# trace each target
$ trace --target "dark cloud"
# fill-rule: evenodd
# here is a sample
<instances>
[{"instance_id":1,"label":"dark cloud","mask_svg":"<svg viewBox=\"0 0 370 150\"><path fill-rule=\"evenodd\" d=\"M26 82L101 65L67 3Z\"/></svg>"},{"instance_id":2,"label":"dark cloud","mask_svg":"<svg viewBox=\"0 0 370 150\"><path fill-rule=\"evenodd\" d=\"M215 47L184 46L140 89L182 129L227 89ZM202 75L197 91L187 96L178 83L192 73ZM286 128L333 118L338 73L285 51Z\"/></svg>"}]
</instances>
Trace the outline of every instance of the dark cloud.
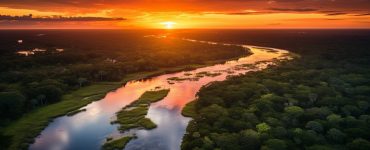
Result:
<instances>
[{"instance_id":1,"label":"dark cloud","mask_svg":"<svg viewBox=\"0 0 370 150\"><path fill-rule=\"evenodd\" d=\"M73 14L93 13L98 12L104 9L112 10L119 9L132 9L140 11L171 11L194 12L198 13L201 12L230 12L229 15L255 15L260 13L249 12L245 12L242 10L254 10L258 12L273 13L277 12L298 13L312 12L330 15L341 15L338 13L355 14L365 14L370 12L370 0L0 0L0 7L31 9L41 11L46 11L59 12ZM335 10L339 12L324 13L322 12Z\"/></svg>"},{"instance_id":2,"label":"dark cloud","mask_svg":"<svg viewBox=\"0 0 370 150\"><path fill-rule=\"evenodd\" d=\"M84 9L102 8L115 7L115 6L123 8L129 7L132 8L134 7L138 9L157 9L155 8L163 9L167 7L167 9L180 10L195 8L199 8L204 9L208 8L210 10L221 9L225 9L258 8L263 9L271 5L275 8L284 8L293 10L297 9L298 11L303 8L318 8L325 9L348 10L370 10L370 0L183 0L179 1L175 0L0 0L0 6L15 8L36 8L40 10L48 8L71 7L78 9Z\"/></svg>"},{"instance_id":3,"label":"dark cloud","mask_svg":"<svg viewBox=\"0 0 370 150\"><path fill-rule=\"evenodd\" d=\"M346 15L348 13L340 12L336 12L334 13L329 13L325 15L329 16L333 16L342 15Z\"/></svg>"},{"instance_id":4,"label":"dark cloud","mask_svg":"<svg viewBox=\"0 0 370 150\"><path fill-rule=\"evenodd\" d=\"M309 12L316 11L319 9L309 8L269 8L269 10L277 11L290 12Z\"/></svg>"},{"instance_id":5,"label":"dark cloud","mask_svg":"<svg viewBox=\"0 0 370 150\"><path fill-rule=\"evenodd\" d=\"M99 17L69 17L57 16L39 17L33 17L30 13L30 15L19 16L1 15L0 16L0 21L40 21L45 22L52 21L56 22L61 21L118 21L127 20L124 18L117 18Z\"/></svg>"},{"instance_id":6,"label":"dark cloud","mask_svg":"<svg viewBox=\"0 0 370 150\"><path fill-rule=\"evenodd\" d=\"M268 11L260 12L254 12L243 11L239 12L207 12L202 14L215 14L230 15L260 15L272 13L273 12L266 12Z\"/></svg>"},{"instance_id":7,"label":"dark cloud","mask_svg":"<svg viewBox=\"0 0 370 150\"><path fill-rule=\"evenodd\" d=\"M356 14L352 16L370 16L370 13L364 13L360 14Z\"/></svg>"}]
</instances>

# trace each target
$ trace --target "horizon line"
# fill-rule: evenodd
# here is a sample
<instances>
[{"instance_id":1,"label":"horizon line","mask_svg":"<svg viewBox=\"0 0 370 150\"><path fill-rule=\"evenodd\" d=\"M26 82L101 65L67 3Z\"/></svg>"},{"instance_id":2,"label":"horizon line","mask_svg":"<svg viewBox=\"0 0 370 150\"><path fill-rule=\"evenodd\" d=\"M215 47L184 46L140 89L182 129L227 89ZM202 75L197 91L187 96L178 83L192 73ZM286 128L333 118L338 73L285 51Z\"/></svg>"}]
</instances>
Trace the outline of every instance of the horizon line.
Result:
<instances>
[{"instance_id":1,"label":"horizon line","mask_svg":"<svg viewBox=\"0 0 370 150\"><path fill-rule=\"evenodd\" d=\"M175 28L171 29L157 28L0 28L0 30L165 30L169 31L174 30L297 30L301 29L310 30L357 30L369 30L370 28L370 27L360 27L350 28L352 27L344 28L309 28L299 27L295 28L293 27L291 28Z\"/></svg>"}]
</instances>

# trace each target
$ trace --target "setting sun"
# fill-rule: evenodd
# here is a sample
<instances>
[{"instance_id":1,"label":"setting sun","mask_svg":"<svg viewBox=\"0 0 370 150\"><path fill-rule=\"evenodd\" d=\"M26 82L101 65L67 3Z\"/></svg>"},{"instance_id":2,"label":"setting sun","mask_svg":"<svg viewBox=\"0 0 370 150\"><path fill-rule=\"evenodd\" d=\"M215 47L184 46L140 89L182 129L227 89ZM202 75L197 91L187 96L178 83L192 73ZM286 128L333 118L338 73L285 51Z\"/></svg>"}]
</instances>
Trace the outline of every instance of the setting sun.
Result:
<instances>
[{"instance_id":1,"label":"setting sun","mask_svg":"<svg viewBox=\"0 0 370 150\"><path fill-rule=\"evenodd\" d=\"M175 24L177 23L169 21L167 22L163 22L160 24L164 25L164 28L169 29L173 29Z\"/></svg>"}]
</instances>

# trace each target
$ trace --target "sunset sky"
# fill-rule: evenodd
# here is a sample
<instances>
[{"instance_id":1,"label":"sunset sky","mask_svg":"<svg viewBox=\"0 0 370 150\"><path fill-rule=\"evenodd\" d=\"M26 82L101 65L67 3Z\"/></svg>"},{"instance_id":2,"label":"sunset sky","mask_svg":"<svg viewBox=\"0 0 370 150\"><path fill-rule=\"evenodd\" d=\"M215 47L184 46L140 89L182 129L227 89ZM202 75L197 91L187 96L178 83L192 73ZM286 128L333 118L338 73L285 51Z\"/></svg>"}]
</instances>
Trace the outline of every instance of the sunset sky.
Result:
<instances>
[{"instance_id":1,"label":"sunset sky","mask_svg":"<svg viewBox=\"0 0 370 150\"><path fill-rule=\"evenodd\" d=\"M0 0L0 28L25 28L29 29L40 28L141 28L229 28L235 29L244 28L370 28L370 0ZM27 15L32 14L31 18L15 16Z\"/></svg>"}]
</instances>

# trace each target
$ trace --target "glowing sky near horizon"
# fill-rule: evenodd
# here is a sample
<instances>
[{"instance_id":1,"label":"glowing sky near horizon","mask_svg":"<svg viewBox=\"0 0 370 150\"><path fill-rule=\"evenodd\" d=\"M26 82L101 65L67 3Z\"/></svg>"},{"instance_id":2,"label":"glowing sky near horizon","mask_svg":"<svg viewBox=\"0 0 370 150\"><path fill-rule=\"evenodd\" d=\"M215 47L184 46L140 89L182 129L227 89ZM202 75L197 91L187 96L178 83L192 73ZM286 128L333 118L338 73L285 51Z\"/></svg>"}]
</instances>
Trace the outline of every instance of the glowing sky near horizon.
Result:
<instances>
[{"instance_id":1,"label":"glowing sky near horizon","mask_svg":"<svg viewBox=\"0 0 370 150\"><path fill-rule=\"evenodd\" d=\"M175 28L271 28L370 28L370 0L180 0L109 0L43 0L0 0L0 15L4 15L19 16L31 14L35 17L43 18L56 16L71 17L93 17L116 18L125 18L125 20L97 21L99 20L77 21L60 21L20 20L0 19L0 28L104 28Z\"/></svg>"}]
</instances>

